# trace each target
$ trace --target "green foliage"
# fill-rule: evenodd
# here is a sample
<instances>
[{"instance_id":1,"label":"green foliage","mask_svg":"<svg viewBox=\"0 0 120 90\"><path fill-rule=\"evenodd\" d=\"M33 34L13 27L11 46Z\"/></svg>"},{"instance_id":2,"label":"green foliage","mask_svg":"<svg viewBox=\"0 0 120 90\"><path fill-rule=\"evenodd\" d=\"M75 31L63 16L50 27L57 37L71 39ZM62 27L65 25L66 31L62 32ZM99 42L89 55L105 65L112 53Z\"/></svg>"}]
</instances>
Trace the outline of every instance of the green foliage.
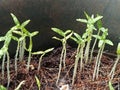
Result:
<instances>
[{"instance_id":1,"label":"green foliage","mask_svg":"<svg viewBox=\"0 0 120 90\"><path fill-rule=\"evenodd\" d=\"M96 29L94 25L96 22L103 18L103 16L97 15L95 18L94 15L89 16L85 11L85 13L86 19L77 19L77 21L84 23L88 24L87 25L87 27L86 32L85 32L83 37L87 39L87 43L84 56L85 60L85 63L88 63L88 59L90 50L91 39L92 41L93 30L97 30Z\"/></svg>"}]
</instances>

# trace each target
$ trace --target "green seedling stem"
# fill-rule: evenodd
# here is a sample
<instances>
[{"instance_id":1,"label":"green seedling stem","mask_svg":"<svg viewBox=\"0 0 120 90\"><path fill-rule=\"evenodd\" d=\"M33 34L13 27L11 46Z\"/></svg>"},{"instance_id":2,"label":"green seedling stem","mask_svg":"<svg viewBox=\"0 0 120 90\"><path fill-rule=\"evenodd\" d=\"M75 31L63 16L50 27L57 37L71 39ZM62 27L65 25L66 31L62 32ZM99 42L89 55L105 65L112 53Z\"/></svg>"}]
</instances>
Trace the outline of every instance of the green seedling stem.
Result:
<instances>
[{"instance_id":1,"label":"green seedling stem","mask_svg":"<svg viewBox=\"0 0 120 90\"><path fill-rule=\"evenodd\" d=\"M110 40L106 39L106 38L108 34L108 29L102 28L101 29L102 33L103 32L102 36L94 35L92 36L99 39L98 45L99 49L96 60L95 67L93 75L93 82L95 78L95 75L97 80L98 76L101 60L102 54L106 43L107 44L108 44L112 46L113 44Z\"/></svg>"},{"instance_id":2,"label":"green seedling stem","mask_svg":"<svg viewBox=\"0 0 120 90\"><path fill-rule=\"evenodd\" d=\"M10 65L10 59L8 51L6 54L7 54L7 77L8 81L7 86L7 90L9 88L10 80L10 72L9 67L10 69L9 63Z\"/></svg>"},{"instance_id":3,"label":"green seedling stem","mask_svg":"<svg viewBox=\"0 0 120 90\"><path fill-rule=\"evenodd\" d=\"M36 75L35 78L38 88L38 90L40 90L41 85L40 81Z\"/></svg>"},{"instance_id":4,"label":"green seedling stem","mask_svg":"<svg viewBox=\"0 0 120 90\"><path fill-rule=\"evenodd\" d=\"M51 48L44 51L40 51L34 52L31 54L36 55L41 55L39 59L38 70L39 71L41 67L41 63L43 56L47 55L45 54L50 52L53 51L54 48Z\"/></svg>"},{"instance_id":5,"label":"green seedling stem","mask_svg":"<svg viewBox=\"0 0 120 90\"><path fill-rule=\"evenodd\" d=\"M83 65L83 50L85 46L85 40L80 37L82 36L78 35L80 34L74 33L74 37L71 37L71 39L75 41L78 45L76 54L75 58L75 62L73 74L72 81L72 85L74 84L75 76L76 78L78 64L78 63L80 59L80 71L82 71Z\"/></svg>"},{"instance_id":6,"label":"green seedling stem","mask_svg":"<svg viewBox=\"0 0 120 90\"><path fill-rule=\"evenodd\" d=\"M109 77L111 77L110 80L112 80L113 79L115 70L120 59L120 43L118 43L117 49L116 54L117 52L117 57L115 62L109 74Z\"/></svg>"},{"instance_id":7,"label":"green seedling stem","mask_svg":"<svg viewBox=\"0 0 120 90\"><path fill-rule=\"evenodd\" d=\"M91 40L92 40L93 30L97 30L96 29L94 25L98 20L102 19L103 16L98 16L94 18L94 15L93 15L90 17L85 11L85 15L87 19L77 19L77 21L82 22L87 24L86 35L85 37L87 38L87 43L84 56L85 59L85 63L88 63L88 60L90 48Z\"/></svg>"},{"instance_id":8,"label":"green seedling stem","mask_svg":"<svg viewBox=\"0 0 120 90\"><path fill-rule=\"evenodd\" d=\"M5 67L4 69L5 64L6 54L3 55L2 64L2 79L4 79L4 73Z\"/></svg>"},{"instance_id":9,"label":"green seedling stem","mask_svg":"<svg viewBox=\"0 0 120 90\"><path fill-rule=\"evenodd\" d=\"M60 62L59 67L58 77L56 83L57 84L59 80L62 67L62 62L64 66L65 69L66 67L65 63L66 55L66 48L67 40L72 36L73 32L70 30L66 30L64 33L64 31L57 28L52 28L52 30L64 38L61 39L57 37L53 37L53 39L55 39L61 42L62 42L62 46L63 46L60 58Z\"/></svg>"}]
</instances>

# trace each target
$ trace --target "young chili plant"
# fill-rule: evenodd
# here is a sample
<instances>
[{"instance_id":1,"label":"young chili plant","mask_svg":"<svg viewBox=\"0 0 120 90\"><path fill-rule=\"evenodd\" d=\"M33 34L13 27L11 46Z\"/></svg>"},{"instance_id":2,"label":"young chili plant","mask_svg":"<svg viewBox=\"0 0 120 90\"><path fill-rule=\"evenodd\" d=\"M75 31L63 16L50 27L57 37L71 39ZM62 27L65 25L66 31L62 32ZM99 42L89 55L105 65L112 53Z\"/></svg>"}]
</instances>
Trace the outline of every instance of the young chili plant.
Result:
<instances>
[{"instance_id":1,"label":"young chili plant","mask_svg":"<svg viewBox=\"0 0 120 90\"><path fill-rule=\"evenodd\" d=\"M104 28L101 28L102 33L103 32L101 36L95 35L92 36L99 39L98 45L99 49L96 59L95 67L93 75L93 81L95 79L95 75L97 79L98 77L99 69L101 61L102 55L105 45L106 44L113 46L113 45L112 41L111 41L107 39L106 39L108 35L108 29Z\"/></svg>"},{"instance_id":2,"label":"young chili plant","mask_svg":"<svg viewBox=\"0 0 120 90\"><path fill-rule=\"evenodd\" d=\"M51 48L44 51L40 51L34 52L31 54L36 55L41 55L39 59L38 70L39 71L41 66L41 62L44 55L46 55L46 53L48 53L52 51L53 51L54 48Z\"/></svg>"},{"instance_id":3,"label":"young chili plant","mask_svg":"<svg viewBox=\"0 0 120 90\"><path fill-rule=\"evenodd\" d=\"M29 33L25 28L25 27L30 21L31 20L27 20L21 24L20 23L16 16L15 15L11 13L11 15L15 24L16 30L17 28L17 33L15 33L22 36L20 37L24 37L25 33L27 35ZM25 47L26 43L25 41L27 40L25 38L19 42L19 60L22 61L24 56ZM19 33L18 34L18 32L19 32ZM21 33L23 34L20 34Z\"/></svg>"},{"instance_id":4,"label":"young chili plant","mask_svg":"<svg viewBox=\"0 0 120 90\"><path fill-rule=\"evenodd\" d=\"M109 74L110 79L112 80L113 79L115 70L120 59L120 43L118 43L117 50L116 49L117 56L116 60Z\"/></svg>"},{"instance_id":5,"label":"young chili plant","mask_svg":"<svg viewBox=\"0 0 120 90\"><path fill-rule=\"evenodd\" d=\"M38 33L38 31L37 31L30 33L31 32L27 33L29 35L27 35L29 38L29 45L28 50L25 46L25 49L29 52L27 65L27 70L29 71L30 64L31 60L32 51L33 45L33 41L32 40L33 36L37 35ZM27 32L28 32L28 31L27 30Z\"/></svg>"},{"instance_id":6,"label":"young chili plant","mask_svg":"<svg viewBox=\"0 0 120 90\"><path fill-rule=\"evenodd\" d=\"M62 67L62 62L64 66L64 69L66 67L65 63L66 55L66 48L67 40L72 36L73 32L74 31L68 30L67 29L64 33L64 31L57 28L52 28L52 30L58 34L63 37L62 39L54 36L53 39L55 39L61 42L62 42L62 46L63 46L60 58L60 62L59 67L58 77L56 83L57 84L60 77L60 75Z\"/></svg>"},{"instance_id":7,"label":"young chili plant","mask_svg":"<svg viewBox=\"0 0 120 90\"><path fill-rule=\"evenodd\" d=\"M73 74L72 81L72 85L74 84L75 76L76 78L78 64L78 63L80 59L80 71L82 71L83 65L83 55L84 57L83 52L85 45L86 40L82 38L79 34L75 33L74 34L73 33L74 37L72 35L71 39L75 41L78 45L76 54L75 58L75 62Z\"/></svg>"},{"instance_id":8,"label":"young chili plant","mask_svg":"<svg viewBox=\"0 0 120 90\"><path fill-rule=\"evenodd\" d=\"M85 12L86 19L77 19L77 21L84 23L88 24L87 25L86 33L84 35L86 36L84 36L87 40L87 44L85 50L84 59L85 57L85 63L88 63L88 61L90 49L91 39L92 41L93 30L97 30L96 29L94 25L98 20L102 19L103 16L99 16L95 17L94 16L93 14L91 17Z\"/></svg>"}]
</instances>

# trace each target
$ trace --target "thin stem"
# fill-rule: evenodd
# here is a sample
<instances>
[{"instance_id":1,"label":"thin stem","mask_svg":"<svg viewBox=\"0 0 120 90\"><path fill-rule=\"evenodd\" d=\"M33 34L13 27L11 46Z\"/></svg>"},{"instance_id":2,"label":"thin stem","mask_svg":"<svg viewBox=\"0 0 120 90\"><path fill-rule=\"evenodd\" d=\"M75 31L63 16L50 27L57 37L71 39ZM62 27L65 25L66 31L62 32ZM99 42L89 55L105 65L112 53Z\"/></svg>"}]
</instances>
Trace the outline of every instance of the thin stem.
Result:
<instances>
[{"instance_id":1,"label":"thin stem","mask_svg":"<svg viewBox=\"0 0 120 90\"><path fill-rule=\"evenodd\" d=\"M41 67L41 63L42 59L45 54L42 54L39 59L38 70L39 71Z\"/></svg>"},{"instance_id":2,"label":"thin stem","mask_svg":"<svg viewBox=\"0 0 120 90\"><path fill-rule=\"evenodd\" d=\"M17 51L16 49L15 60L15 71L17 75L17 63L19 50L20 49L19 45L19 41L18 40Z\"/></svg>"},{"instance_id":3,"label":"thin stem","mask_svg":"<svg viewBox=\"0 0 120 90\"><path fill-rule=\"evenodd\" d=\"M90 62L91 62L93 57L93 53L95 46L97 42L97 38L96 37L93 45L93 46L91 50L90 58ZM100 34L100 30L99 30L97 35L99 35Z\"/></svg>"},{"instance_id":4,"label":"thin stem","mask_svg":"<svg viewBox=\"0 0 120 90\"><path fill-rule=\"evenodd\" d=\"M76 75L78 64L78 63L80 56L80 47L81 45L79 43L77 50L75 61L75 64L73 73L72 82L72 86L74 84Z\"/></svg>"},{"instance_id":5,"label":"thin stem","mask_svg":"<svg viewBox=\"0 0 120 90\"><path fill-rule=\"evenodd\" d=\"M99 58L101 50L102 49L99 49L98 54L96 60L95 66L93 74L93 82L94 80L96 75L97 65L98 67Z\"/></svg>"},{"instance_id":6,"label":"thin stem","mask_svg":"<svg viewBox=\"0 0 120 90\"><path fill-rule=\"evenodd\" d=\"M98 78L99 71L101 60L104 48L105 44L106 43L104 43L101 49L99 59L98 66L97 67L96 78Z\"/></svg>"},{"instance_id":7,"label":"thin stem","mask_svg":"<svg viewBox=\"0 0 120 90\"><path fill-rule=\"evenodd\" d=\"M81 45L80 54L81 55L80 58L81 58L80 63L80 72L81 72L84 66L83 63L83 50L85 45Z\"/></svg>"},{"instance_id":8,"label":"thin stem","mask_svg":"<svg viewBox=\"0 0 120 90\"><path fill-rule=\"evenodd\" d=\"M89 40L86 47L84 57L85 55L85 63L88 63L89 52L91 40Z\"/></svg>"},{"instance_id":9,"label":"thin stem","mask_svg":"<svg viewBox=\"0 0 120 90\"><path fill-rule=\"evenodd\" d=\"M3 55L2 64L2 79L4 79L4 72L5 62L6 54Z\"/></svg>"},{"instance_id":10,"label":"thin stem","mask_svg":"<svg viewBox=\"0 0 120 90\"><path fill-rule=\"evenodd\" d=\"M120 60L120 55L117 55L117 58L113 67L112 68L111 73L110 71L109 76L111 77L111 81L113 79L115 70L119 60Z\"/></svg>"},{"instance_id":11,"label":"thin stem","mask_svg":"<svg viewBox=\"0 0 120 90\"><path fill-rule=\"evenodd\" d=\"M66 67L66 62L65 64L66 56L66 43L63 43L63 64L65 69Z\"/></svg>"},{"instance_id":12,"label":"thin stem","mask_svg":"<svg viewBox=\"0 0 120 90\"><path fill-rule=\"evenodd\" d=\"M7 79L8 77L7 89L9 88L10 80L10 72L9 67L10 59L8 51L7 53Z\"/></svg>"},{"instance_id":13,"label":"thin stem","mask_svg":"<svg viewBox=\"0 0 120 90\"><path fill-rule=\"evenodd\" d=\"M60 77L60 76L62 68L62 64L63 60L62 57L63 59L64 49L62 49L60 60L59 68L58 77L56 83L57 85Z\"/></svg>"}]
</instances>

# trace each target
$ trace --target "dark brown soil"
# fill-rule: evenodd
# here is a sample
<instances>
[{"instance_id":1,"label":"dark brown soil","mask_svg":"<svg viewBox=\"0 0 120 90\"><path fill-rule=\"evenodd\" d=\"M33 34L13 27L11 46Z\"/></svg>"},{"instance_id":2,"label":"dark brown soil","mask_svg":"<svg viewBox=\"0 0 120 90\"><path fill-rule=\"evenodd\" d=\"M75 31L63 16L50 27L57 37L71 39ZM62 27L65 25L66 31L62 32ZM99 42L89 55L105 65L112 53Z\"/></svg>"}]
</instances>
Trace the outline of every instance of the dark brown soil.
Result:
<instances>
[{"instance_id":1,"label":"dark brown soil","mask_svg":"<svg viewBox=\"0 0 120 90\"><path fill-rule=\"evenodd\" d=\"M30 70L31 71L27 72L26 67L26 62L27 58L25 58L22 62L18 62L18 72L19 73L15 74L14 65L14 60L11 60L10 67L10 75L11 79L10 83L9 90L14 90L21 81L25 80L25 84L23 85L22 86L20 90L38 90L38 88L35 79L35 75L38 77L41 83L41 90L59 90L58 87L58 85L56 85L56 81L58 73L59 65L59 61L61 50L61 48L57 48L51 53L43 58L40 71L38 73L37 68L38 64L39 56L34 56L32 57ZM66 69L62 68L61 78L60 82L63 81L64 81L63 83L69 84L72 90L109 90L108 84L109 78L107 75L108 75L115 61L116 56L117 55L113 54L104 53L102 57L100 69L99 77L97 80L93 81L92 80L93 71L95 66L95 59L91 62L93 63L88 63L88 64L84 66L84 70L81 73L78 65L77 79L76 77L75 84L72 86L71 87L72 75L74 66L75 54L76 53L75 49L71 48L72 47L67 47L66 68ZM112 82L113 85L116 90L118 90L118 86L120 89L120 61L117 66L117 67L114 78ZM7 84L7 78L6 71L7 71L5 68L5 78L6 79L2 80L1 75L1 66L0 68L0 84L4 85L6 88ZM96 57L97 52L98 51L94 52L94 57Z\"/></svg>"}]
</instances>

